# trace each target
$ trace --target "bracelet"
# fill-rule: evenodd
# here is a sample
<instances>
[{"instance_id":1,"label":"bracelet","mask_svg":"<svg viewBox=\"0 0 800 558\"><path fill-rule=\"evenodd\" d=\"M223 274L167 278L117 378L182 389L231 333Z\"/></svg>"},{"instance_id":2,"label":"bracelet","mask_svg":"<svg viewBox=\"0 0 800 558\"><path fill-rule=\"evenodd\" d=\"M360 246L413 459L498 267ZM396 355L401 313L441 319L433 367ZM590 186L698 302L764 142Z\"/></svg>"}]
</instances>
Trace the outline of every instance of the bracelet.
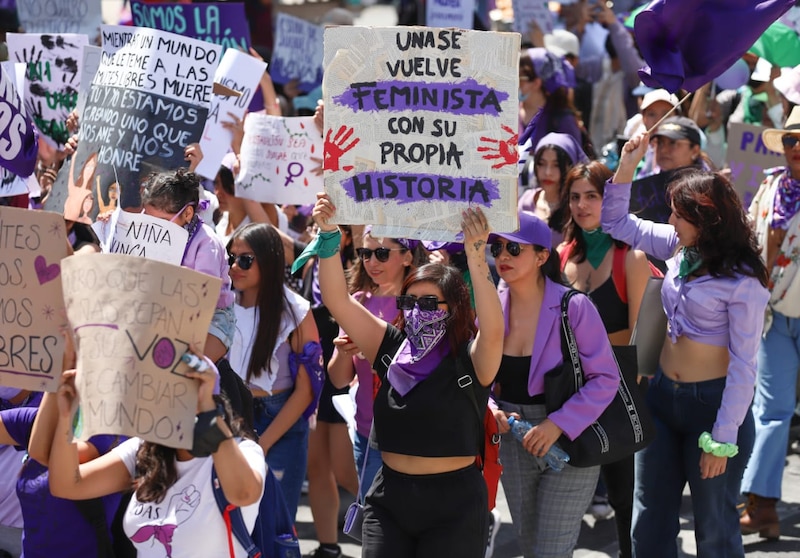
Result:
<instances>
[{"instance_id":1,"label":"bracelet","mask_svg":"<svg viewBox=\"0 0 800 558\"><path fill-rule=\"evenodd\" d=\"M698 447L702 449L705 453L710 453L717 457L723 457L730 458L736 456L739 450L737 445L732 443L722 443L714 440L709 432L703 432L700 436L698 442Z\"/></svg>"},{"instance_id":2,"label":"bracelet","mask_svg":"<svg viewBox=\"0 0 800 558\"><path fill-rule=\"evenodd\" d=\"M198 413L196 416L194 428L193 443L190 453L196 457L207 457L216 452L222 442L233 437L225 435L220 428L219 423L220 420L224 421L225 411L224 407L220 403L214 410Z\"/></svg>"}]
</instances>

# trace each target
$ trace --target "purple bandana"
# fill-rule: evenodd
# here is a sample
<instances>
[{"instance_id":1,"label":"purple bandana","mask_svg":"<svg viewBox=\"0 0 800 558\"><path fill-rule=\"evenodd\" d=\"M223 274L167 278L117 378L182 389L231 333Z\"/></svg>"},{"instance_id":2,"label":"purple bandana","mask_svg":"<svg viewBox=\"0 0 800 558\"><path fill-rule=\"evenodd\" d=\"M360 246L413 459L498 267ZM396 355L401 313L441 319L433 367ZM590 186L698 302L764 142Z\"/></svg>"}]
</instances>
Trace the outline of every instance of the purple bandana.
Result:
<instances>
[{"instance_id":1,"label":"purple bandana","mask_svg":"<svg viewBox=\"0 0 800 558\"><path fill-rule=\"evenodd\" d=\"M800 209L800 181L791 177L790 170L787 168L779 180L776 195L774 201L773 214L771 225L772 229L787 229L789 222Z\"/></svg>"},{"instance_id":2,"label":"purple bandana","mask_svg":"<svg viewBox=\"0 0 800 558\"><path fill-rule=\"evenodd\" d=\"M391 385L401 396L405 396L416 384L428 377L447 355L449 351L449 347L446 341L448 311L439 309L431 311L424 311L415 306L412 311L404 311L406 339L402 343L394 360L388 369L387 376Z\"/></svg>"}]
</instances>

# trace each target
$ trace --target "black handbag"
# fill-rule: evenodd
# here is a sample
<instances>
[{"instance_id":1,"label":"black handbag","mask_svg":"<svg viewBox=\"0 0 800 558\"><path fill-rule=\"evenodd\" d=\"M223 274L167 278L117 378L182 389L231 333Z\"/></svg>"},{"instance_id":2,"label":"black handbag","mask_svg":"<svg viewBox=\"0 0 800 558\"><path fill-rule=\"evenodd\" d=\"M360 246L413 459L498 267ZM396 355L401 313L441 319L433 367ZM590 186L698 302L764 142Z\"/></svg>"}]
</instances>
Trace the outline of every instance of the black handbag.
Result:
<instances>
[{"instance_id":1,"label":"black handbag","mask_svg":"<svg viewBox=\"0 0 800 558\"><path fill-rule=\"evenodd\" d=\"M570 456L569 464L578 467L588 467L616 462L647 446L655 436L655 427L637 383L637 367L636 346L612 346L620 377L619 387L611 403L596 421L588 426L574 441L563 434L557 442ZM585 381L574 333L569 322L567 311L570 299L579 292L572 289L564 294L561 303L561 337L564 362L545 374L544 381L545 406L548 414L557 410L584 385Z\"/></svg>"}]
</instances>

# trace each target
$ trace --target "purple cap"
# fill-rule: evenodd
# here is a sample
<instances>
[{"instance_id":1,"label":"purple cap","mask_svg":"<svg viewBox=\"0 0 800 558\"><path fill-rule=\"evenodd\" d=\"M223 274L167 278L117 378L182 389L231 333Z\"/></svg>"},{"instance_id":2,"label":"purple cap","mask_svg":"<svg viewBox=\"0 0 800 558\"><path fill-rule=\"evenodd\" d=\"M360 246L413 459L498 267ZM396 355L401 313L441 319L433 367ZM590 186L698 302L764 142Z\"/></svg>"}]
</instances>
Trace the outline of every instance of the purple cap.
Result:
<instances>
[{"instance_id":1,"label":"purple cap","mask_svg":"<svg viewBox=\"0 0 800 558\"><path fill-rule=\"evenodd\" d=\"M540 246L548 249L552 249L552 232L545 222L532 213L524 211L518 213L520 226L517 231L510 233L493 233L491 237L499 237L509 241L513 241L525 244Z\"/></svg>"},{"instance_id":2,"label":"purple cap","mask_svg":"<svg viewBox=\"0 0 800 558\"><path fill-rule=\"evenodd\" d=\"M420 241L412 239L400 238L393 238L387 237L396 242L408 250L412 250L418 245ZM372 225L367 225L364 230L364 235L372 235Z\"/></svg>"},{"instance_id":3,"label":"purple cap","mask_svg":"<svg viewBox=\"0 0 800 558\"><path fill-rule=\"evenodd\" d=\"M423 246L427 251L432 252L438 250L445 250L450 254L454 254L464 250L464 246L463 243L456 242L436 241L420 241Z\"/></svg>"},{"instance_id":4,"label":"purple cap","mask_svg":"<svg viewBox=\"0 0 800 558\"><path fill-rule=\"evenodd\" d=\"M534 152L538 152L539 150L548 146L555 146L561 148L567 154L571 161L572 165L576 165L579 163L588 163L589 159L583 150L582 147L572 135L552 132L546 135L539 141Z\"/></svg>"},{"instance_id":5,"label":"purple cap","mask_svg":"<svg viewBox=\"0 0 800 558\"><path fill-rule=\"evenodd\" d=\"M531 59L537 77L541 78L544 88L548 93L552 93L561 87L574 87L575 83L574 71L569 64L560 57L543 48L530 48L523 52Z\"/></svg>"}]
</instances>

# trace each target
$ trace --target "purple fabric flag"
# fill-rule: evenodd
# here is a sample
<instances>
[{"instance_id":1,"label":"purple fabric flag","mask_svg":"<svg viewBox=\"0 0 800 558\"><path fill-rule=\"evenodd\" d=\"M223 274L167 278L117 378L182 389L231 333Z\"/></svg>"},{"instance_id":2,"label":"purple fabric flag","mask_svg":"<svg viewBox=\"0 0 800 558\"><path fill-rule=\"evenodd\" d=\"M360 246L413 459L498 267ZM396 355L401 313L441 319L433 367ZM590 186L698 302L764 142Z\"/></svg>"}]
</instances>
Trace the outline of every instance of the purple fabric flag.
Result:
<instances>
[{"instance_id":1,"label":"purple fabric flag","mask_svg":"<svg viewBox=\"0 0 800 558\"><path fill-rule=\"evenodd\" d=\"M672 93L682 88L693 92L721 74L746 52L768 27L795 4L795 0L654 0L635 18L634 33L643 57L648 65L639 71L641 81L652 87L662 87Z\"/></svg>"},{"instance_id":2,"label":"purple fabric flag","mask_svg":"<svg viewBox=\"0 0 800 558\"><path fill-rule=\"evenodd\" d=\"M30 176L34 171L37 159L38 149L38 134L30 119L26 115L24 107L10 76L0 67L0 115L6 115L0 121L0 166L21 177Z\"/></svg>"}]
</instances>

